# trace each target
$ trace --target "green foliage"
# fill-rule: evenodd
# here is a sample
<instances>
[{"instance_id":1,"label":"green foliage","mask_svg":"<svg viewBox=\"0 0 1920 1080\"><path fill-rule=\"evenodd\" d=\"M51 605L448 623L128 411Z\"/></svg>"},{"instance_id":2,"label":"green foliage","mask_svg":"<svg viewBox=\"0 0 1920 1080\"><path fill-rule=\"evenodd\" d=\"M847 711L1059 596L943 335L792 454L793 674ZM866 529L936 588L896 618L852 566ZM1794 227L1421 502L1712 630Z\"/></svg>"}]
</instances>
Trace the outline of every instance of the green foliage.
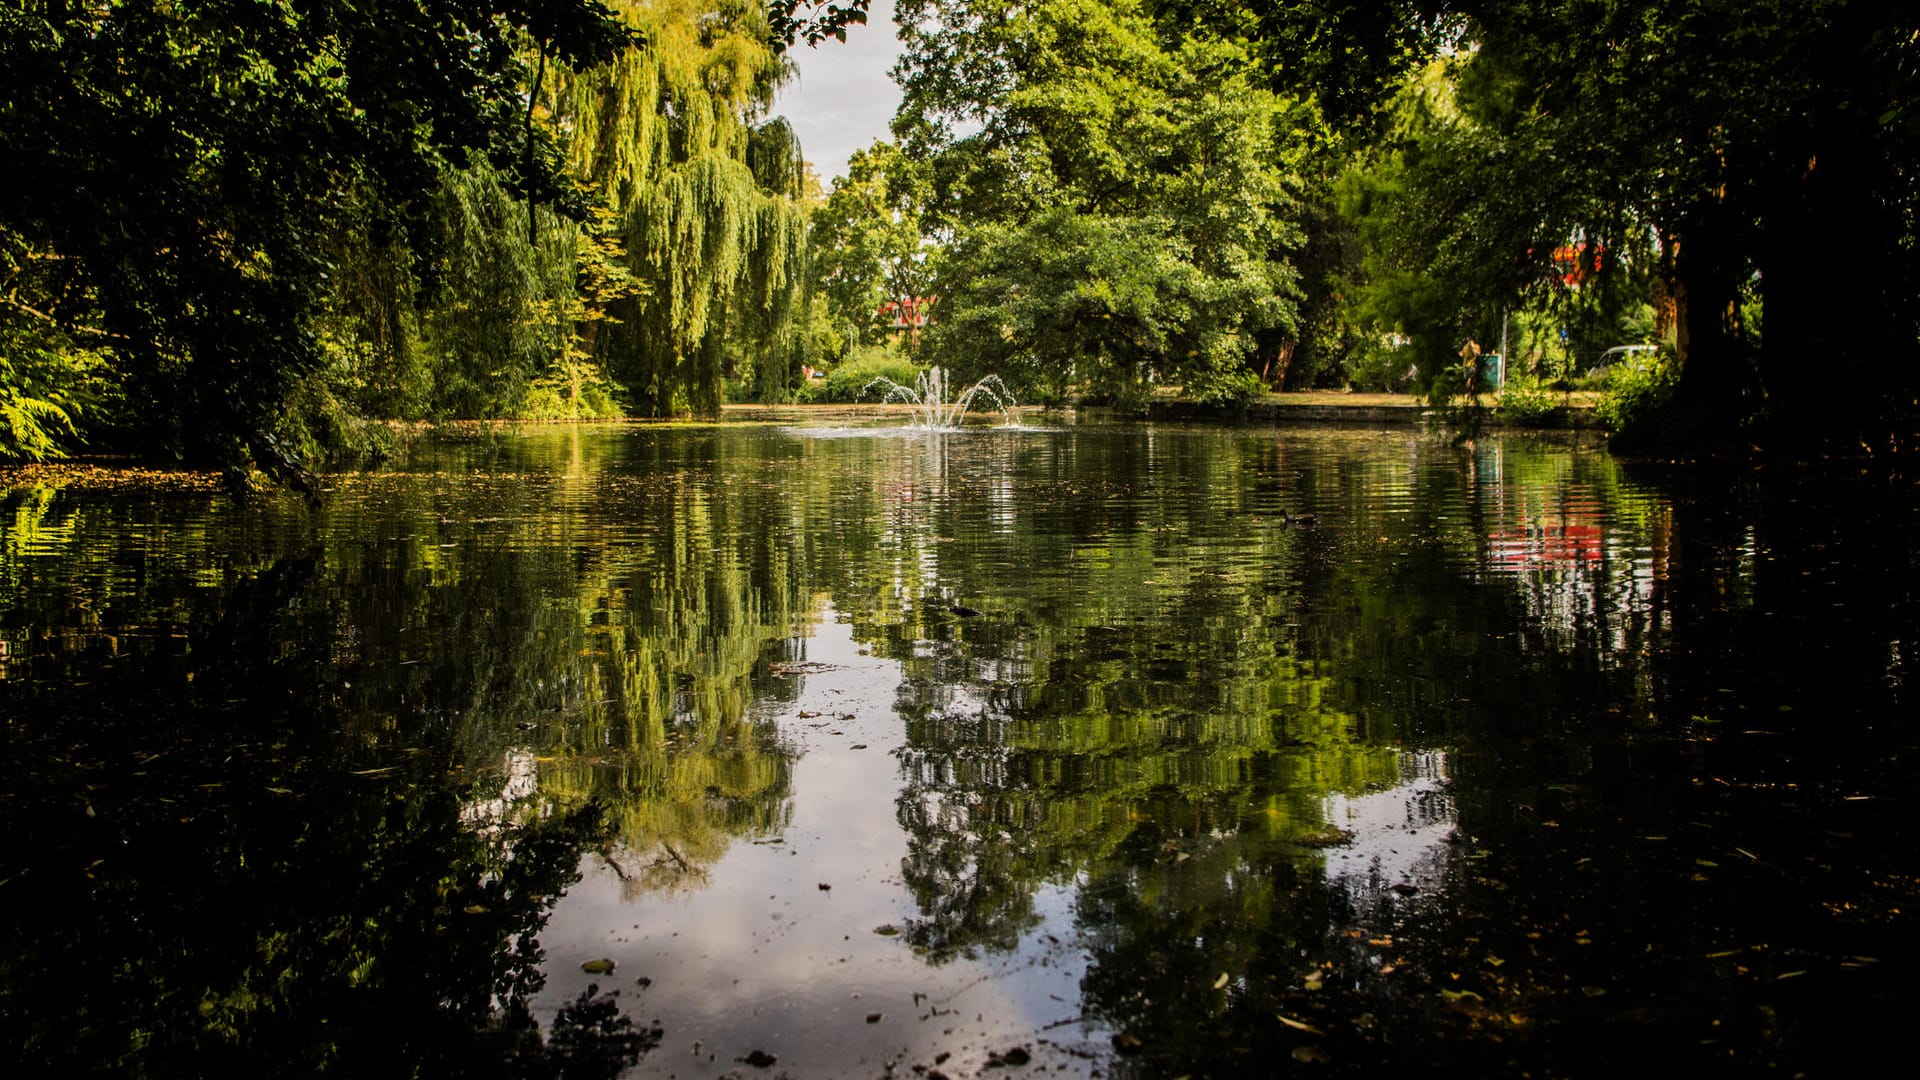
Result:
<instances>
[{"instance_id":1,"label":"green foliage","mask_svg":"<svg viewBox=\"0 0 1920 1080\"><path fill-rule=\"evenodd\" d=\"M890 331L891 313L883 309L888 303L901 304L932 294L927 261L930 246L923 237L922 204L926 196L924 171L891 144L880 141L851 155L847 176L836 179L832 192L812 214L809 238L812 279L844 341L872 346L885 340Z\"/></svg>"},{"instance_id":2,"label":"green foliage","mask_svg":"<svg viewBox=\"0 0 1920 1080\"><path fill-rule=\"evenodd\" d=\"M66 326L100 326L110 332L136 438L150 445L293 474L301 467L270 434L294 387L326 364L314 323L327 290L327 247L345 226L346 193L372 188L397 222L418 212L448 158L476 151L506 171L513 189L536 196L557 191L555 164L536 149L516 114L524 69L516 46L531 34L544 53L587 64L612 56L629 38L601 5L584 0L548 0L508 5L485 2L276 5L216 0L187 6L122 3L12 7L0 20L0 65L9 73L9 91L0 105L0 171L13 178L0 212L0 226L34 250L77 261L92 303L64 318Z\"/></svg>"},{"instance_id":3,"label":"green foliage","mask_svg":"<svg viewBox=\"0 0 1920 1080\"><path fill-rule=\"evenodd\" d=\"M557 365L548 373L537 378L529 385L519 416L530 420L582 420L614 418L626 415L626 411L620 400L620 389L596 366L583 361L571 364Z\"/></svg>"},{"instance_id":4,"label":"green foliage","mask_svg":"<svg viewBox=\"0 0 1920 1080\"><path fill-rule=\"evenodd\" d=\"M1448 106L1408 126L1404 101L1378 112L1389 137L1363 166L1402 209L1365 210L1383 223L1367 240L1361 320L1381 330L1397 325L1436 361L1448 335L1481 340L1501 312L1533 307L1567 330L1577 360L1622 341L1617 321L1653 303L1680 353L1674 437L1746 445L1751 435L1775 445L1904 445L1913 430L1920 310L1911 301L1920 280L1920 190L1912 181L1920 140L1908 106L1920 82L1913 54L1920 17L1907 7L1866 3L1598 2L1577 7L1511 0L1445 6L1456 18L1435 20L1436 5L1411 0L1375 5L1380 27L1354 24L1346 5L1273 5L1287 14L1260 22L1262 35L1280 29L1285 47L1330 59L1385 42L1413 41L1421 53L1446 43L1444 37L1420 39L1420 26L1450 26L1461 47L1444 48ZM1753 296L1765 298L1769 334L1763 344L1746 316ZM1808 356L1820 356L1825 378L1806 381L1801 371ZM1567 284L1569 248L1578 254L1577 288ZM1652 340L1644 328L1623 340Z\"/></svg>"},{"instance_id":5,"label":"green foliage","mask_svg":"<svg viewBox=\"0 0 1920 1080\"><path fill-rule=\"evenodd\" d=\"M939 305L924 357L968 377L997 372L1022 392L1056 396L1069 384L1125 397L1150 380L1207 382L1225 378L1253 357L1260 334L1294 327L1295 276L1284 250L1297 239L1281 133L1312 118L1258 84L1246 53L1232 40L1196 30L1164 38L1141 5L1128 0L1053 0L1037 4L928 2L901 4L903 105L895 128L909 157L926 162L929 225L954 236L934 265Z\"/></svg>"},{"instance_id":6,"label":"green foliage","mask_svg":"<svg viewBox=\"0 0 1920 1080\"><path fill-rule=\"evenodd\" d=\"M1658 434L1654 429L1667 418L1679 381L1677 366L1672 356L1662 350L1651 359L1635 359L1615 365L1607 379L1605 392L1595 412L1601 422L1624 440L1644 442Z\"/></svg>"},{"instance_id":7,"label":"green foliage","mask_svg":"<svg viewBox=\"0 0 1920 1080\"><path fill-rule=\"evenodd\" d=\"M912 387L921 370L899 347L891 345L858 346L827 373L820 385L809 388L808 400L824 403L849 403L879 400L885 394L868 388L877 379L887 379L902 386Z\"/></svg>"},{"instance_id":8,"label":"green foliage","mask_svg":"<svg viewBox=\"0 0 1920 1080\"><path fill-rule=\"evenodd\" d=\"M623 15L641 28L650 43L605 67L561 73L553 107L570 132L568 150L576 175L612 207L629 270L641 289L607 306L608 319L589 336L588 353L624 388L634 409L646 415L716 411L727 377L758 385L775 399L786 395L817 336L791 324L806 321L806 189L798 144L784 120L757 124L788 69L769 42L765 12L757 5L728 0L708 5L622 4Z\"/></svg>"},{"instance_id":9,"label":"green foliage","mask_svg":"<svg viewBox=\"0 0 1920 1080\"><path fill-rule=\"evenodd\" d=\"M0 310L0 460L39 461L68 454L80 435L80 422L112 393L104 377L106 363L102 352L75 348L69 338L52 326L14 317Z\"/></svg>"},{"instance_id":10,"label":"green foliage","mask_svg":"<svg viewBox=\"0 0 1920 1080\"><path fill-rule=\"evenodd\" d=\"M1419 358L1416 349L1402 337L1377 334L1357 334L1357 341L1344 358L1343 371L1349 384L1356 390L1375 392L1394 392L1407 390L1418 377Z\"/></svg>"},{"instance_id":11,"label":"green foliage","mask_svg":"<svg viewBox=\"0 0 1920 1080\"><path fill-rule=\"evenodd\" d=\"M865 22L865 4L565 0L266 4L215 0L200 4L34 5L0 14L0 63L10 80L0 111L0 170L17 180L0 206L8 372L0 382L5 453L34 456L103 432L127 445L299 475L306 451L333 444L353 415L499 417L552 410L551 387L576 384L581 353L648 411L715 404L723 375L746 374L778 394L818 339L789 326L804 278L803 161L785 121L761 122L787 66L778 54L792 40L818 41ZM18 319L47 321L58 340L27 345ZM124 414L76 413L86 398L127 400ZM601 412L613 397L565 406Z\"/></svg>"},{"instance_id":12,"label":"green foliage","mask_svg":"<svg viewBox=\"0 0 1920 1080\"><path fill-rule=\"evenodd\" d=\"M1495 403L1496 415L1504 421L1521 426L1551 426L1562 413L1563 402L1550 388L1533 379L1525 378L1510 378L1497 394Z\"/></svg>"}]
</instances>

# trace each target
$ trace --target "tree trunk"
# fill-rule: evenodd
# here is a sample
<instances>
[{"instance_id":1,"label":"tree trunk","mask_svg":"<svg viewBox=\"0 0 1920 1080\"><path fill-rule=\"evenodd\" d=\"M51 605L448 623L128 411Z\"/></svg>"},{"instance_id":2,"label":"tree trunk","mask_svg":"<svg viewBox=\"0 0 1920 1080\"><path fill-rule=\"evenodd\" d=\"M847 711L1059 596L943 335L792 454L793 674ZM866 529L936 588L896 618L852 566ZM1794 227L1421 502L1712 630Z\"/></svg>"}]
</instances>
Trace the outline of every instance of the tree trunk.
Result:
<instances>
[{"instance_id":1,"label":"tree trunk","mask_svg":"<svg viewBox=\"0 0 1920 1080\"><path fill-rule=\"evenodd\" d=\"M1741 281L1747 272L1736 242L1734 213L1724 201L1716 200L1697 205L1671 234L1666 259L1670 298L1673 304L1681 376L1673 402L1673 422L1663 434L1667 440L1693 449L1730 449L1745 445L1747 424L1765 401L1741 327L1738 304Z\"/></svg>"}]
</instances>

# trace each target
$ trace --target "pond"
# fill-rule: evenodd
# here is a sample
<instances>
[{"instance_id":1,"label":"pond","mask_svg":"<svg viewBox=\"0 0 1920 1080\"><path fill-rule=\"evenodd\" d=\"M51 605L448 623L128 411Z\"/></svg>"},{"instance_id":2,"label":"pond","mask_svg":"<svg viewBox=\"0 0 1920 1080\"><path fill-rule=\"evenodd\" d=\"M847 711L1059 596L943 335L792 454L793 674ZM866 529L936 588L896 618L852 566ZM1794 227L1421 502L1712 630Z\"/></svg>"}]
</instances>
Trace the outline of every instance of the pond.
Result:
<instances>
[{"instance_id":1,"label":"pond","mask_svg":"<svg viewBox=\"0 0 1920 1080\"><path fill-rule=\"evenodd\" d=\"M323 496L232 499L204 477L75 468L0 472L0 932L0 1026L14 1075L907 1076L1202 1076L1431 1070L1590 1076L1628 1068L1835 1071L1895 1046L1907 1018L1920 882L1913 696L1920 625L1914 484L1838 466L1795 474L1623 464L1589 441L1391 431L1094 425L953 432L739 424L474 430L418 438L382 471L325 478Z\"/></svg>"}]
</instances>

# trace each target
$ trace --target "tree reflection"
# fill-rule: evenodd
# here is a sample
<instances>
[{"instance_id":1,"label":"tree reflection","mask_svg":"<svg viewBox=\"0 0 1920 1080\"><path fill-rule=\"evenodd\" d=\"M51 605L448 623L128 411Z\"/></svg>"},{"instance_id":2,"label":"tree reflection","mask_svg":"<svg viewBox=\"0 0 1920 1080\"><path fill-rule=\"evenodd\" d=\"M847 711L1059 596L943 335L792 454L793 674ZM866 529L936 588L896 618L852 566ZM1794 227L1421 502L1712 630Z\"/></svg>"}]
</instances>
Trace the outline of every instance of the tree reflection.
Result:
<instances>
[{"instance_id":1,"label":"tree reflection","mask_svg":"<svg viewBox=\"0 0 1920 1080\"><path fill-rule=\"evenodd\" d=\"M448 1075L615 1075L660 1036L630 1025L616 990L574 1000L542 1029L530 1008L542 984L539 930L590 852L609 858L639 889L693 879L737 837L782 827L791 755L753 705L780 692L768 669L809 595L791 545L751 523L770 518L767 487L731 488L713 456L632 462L482 439L455 452L460 484L432 470L338 479L349 494L311 511L290 500L239 510L214 493L43 491L8 503L64 547L58 568L10 545L0 556L17 625L31 627L0 684L9 748L0 776L0 821L17 840L0 860L1 927L22 947L0 966L0 1011L38 1072L111 1067L132 1075L284 1071ZM169 498L200 501L191 525L156 535L139 525Z\"/></svg>"},{"instance_id":2,"label":"tree reflection","mask_svg":"<svg viewBox=\"0 0 1920 1080\"><path fill-rule=\"evenodd\" d=\"M5 706L10 743L0 815L9 836L3 929L14 946L0 975L0 1005L22 1064L34 1073L63 1074L105 1067L131 1077L332 1071L361 1076L414 1068L442 1075L614 1075L655 1040L593 998L578 1001L547 1034L534 1023L527 1006L542 982L537 935L555 898L576 878L579 856L605 836L601 811L592 803L487 836L464 827L460 810L471 785L455 766L457 747L426 725L369 742L324 678L335 641L288 632L322 580L320 555L279 560L182 626L182 649L149 662L101 666L84 654L41 654L29 680L9 678Z\"/></svg>"}]
</instances>

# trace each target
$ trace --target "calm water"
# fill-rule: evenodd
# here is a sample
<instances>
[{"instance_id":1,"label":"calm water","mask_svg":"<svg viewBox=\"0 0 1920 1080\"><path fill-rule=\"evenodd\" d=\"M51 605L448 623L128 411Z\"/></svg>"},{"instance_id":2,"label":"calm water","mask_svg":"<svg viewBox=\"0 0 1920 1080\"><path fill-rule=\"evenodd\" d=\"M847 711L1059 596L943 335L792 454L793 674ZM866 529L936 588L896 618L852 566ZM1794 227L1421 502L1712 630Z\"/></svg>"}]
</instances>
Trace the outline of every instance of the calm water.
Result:
<instances>
[{"instance_id":1,"label":"calm water","mask_svg":"<svg viewBox=\"0 0 1920 1080\"><path fill-rule=\"evenodd\" d=\"M552 429L421 440L385 472L331 478L325 499L236 502L189 479L0 472L0 1045L13 1075L838 1076L1224 1076L1401 1069L1601 1076L1628 1067L1838 1072L1906 1041L1920 900L1914 697L1920 618L1914 484L1839 470L1797 475L1633 468L1579 443L1487 438L1465 448L1419 433L1142 427L923 434L748 426Z\"/></svg>"}]
</instances>

